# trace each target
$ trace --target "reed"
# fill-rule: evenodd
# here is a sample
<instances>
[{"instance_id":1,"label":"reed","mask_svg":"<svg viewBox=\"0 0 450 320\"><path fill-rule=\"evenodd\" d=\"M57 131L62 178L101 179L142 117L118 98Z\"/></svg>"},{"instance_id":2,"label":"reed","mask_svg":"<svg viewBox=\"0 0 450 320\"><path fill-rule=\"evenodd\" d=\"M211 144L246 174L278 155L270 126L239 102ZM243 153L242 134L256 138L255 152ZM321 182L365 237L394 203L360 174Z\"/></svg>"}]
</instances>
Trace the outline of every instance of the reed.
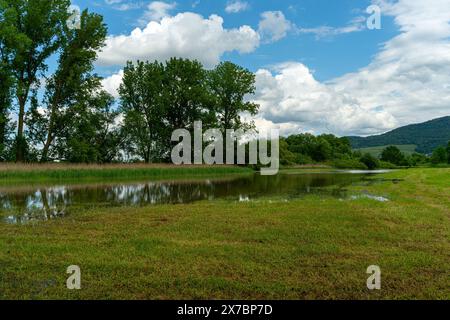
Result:
<instances>
[{"instance_id":1,"label":"reed","mask_svg":"<svg viewBox=\"0 0 450 320\"><path fill-rule=\"evenodd\" d=\"M181 166L177 166L166 164L122 164L100 165L90 165L82 164L78 165L72 164L0 164L0 182L29 181L55 180L94 179L126 179L145 178L168 177L177 177L231 174L248 173L253 170L245 167L231 166L197 166L191 165Z\"/></svg>"}]
</instances>

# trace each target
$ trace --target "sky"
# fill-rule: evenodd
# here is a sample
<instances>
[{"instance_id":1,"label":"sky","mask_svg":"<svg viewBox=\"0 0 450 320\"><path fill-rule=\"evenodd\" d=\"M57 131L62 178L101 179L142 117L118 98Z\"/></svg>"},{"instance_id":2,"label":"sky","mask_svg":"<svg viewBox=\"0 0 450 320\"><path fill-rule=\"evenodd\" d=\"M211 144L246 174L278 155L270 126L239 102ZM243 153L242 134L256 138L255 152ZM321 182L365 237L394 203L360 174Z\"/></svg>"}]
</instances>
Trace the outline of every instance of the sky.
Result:
<instances>
[{"instance_id":1,"label":"sky","mask_svg":"<svg viewBox=\"0 0 450 320\"><path fill-rule=\"evenodd\" d=\"M284 135L305 132L316 134L331 133L339 135L370 135L382 133L407 124L421 122L450 114L450 0L228 0L149 1L145 0L73 0L74 5L103 15L109 31L108 39L96 63L96 71L105 78L103 82L104 88L116 97L122 74L122 69L127 60L165 60L173 56L200 60L206 68L212 68L221 61L231 61L248 69L256 75L256 93L246 98L260 104L260 114L252 118L260 130L276 128ZM380 9L380 28L370 28L374 11L366 12L370 6Z\"/></svg>"}]
</instances>

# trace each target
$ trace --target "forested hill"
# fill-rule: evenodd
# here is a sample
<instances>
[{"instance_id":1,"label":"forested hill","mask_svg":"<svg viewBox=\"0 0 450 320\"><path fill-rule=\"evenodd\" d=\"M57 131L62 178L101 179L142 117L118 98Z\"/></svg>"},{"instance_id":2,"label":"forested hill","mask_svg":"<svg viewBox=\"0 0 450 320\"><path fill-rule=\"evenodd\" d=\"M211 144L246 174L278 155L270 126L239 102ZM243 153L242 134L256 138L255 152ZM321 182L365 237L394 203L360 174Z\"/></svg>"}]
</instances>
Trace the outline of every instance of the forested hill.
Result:
<instances>
[{"instance_id":1,"label":"forested hill","mask_svg":"<svg viewBox=\"0 0 450 320\"><path fill-rule=\"evenodd\" d=\"M350 140L353 148L355 149L380 146L395 145L417 145L417 152L428 154L438 147L445 145L450 141L450 116L436 119L427 122L405 126L381 135L366 137L348 137Z\"/></svg>"}]
</instances>

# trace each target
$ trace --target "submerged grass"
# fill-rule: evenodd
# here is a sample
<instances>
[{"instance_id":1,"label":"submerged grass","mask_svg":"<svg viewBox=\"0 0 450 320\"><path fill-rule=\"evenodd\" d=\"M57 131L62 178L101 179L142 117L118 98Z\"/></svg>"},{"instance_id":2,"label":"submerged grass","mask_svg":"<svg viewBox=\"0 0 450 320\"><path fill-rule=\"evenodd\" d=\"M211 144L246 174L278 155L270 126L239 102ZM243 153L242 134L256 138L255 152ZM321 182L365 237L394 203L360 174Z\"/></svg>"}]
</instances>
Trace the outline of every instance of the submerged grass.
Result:
<instances>
[{"instance_id":1,"label":"submerged grass","mask_svg":"<svg viewBox=\"0 0 450 320\"><path fill-rule=\"evenodd\" d=\"M81 212L60 220L24 226L0 224L0 298L7 299L366 299L450 299L450 169L414 169L401 170L383 175L386 180L378 183L353 187L350 192L364 192L387 197L391 201L383 203L364 198L350 201L314 196L289 202L279 201L238 202L230 201L203 202L186 205L168 205L140 208L99 209ZM66 268L70 265L80 265L82 274L82 290L66 290ZM380 265L382 272L382 290L369 291L366 286L368 265Z\"/></svg>"},{"instance_id":2,"label":"submerged grass","mask_svg":"<svg viewBox=\"0 0 450 320\"><path fill-rule=\"evenodd\" d=\"M220 175L229 174L252 173L251 169L245 167L231 166L185 166L163 165L159 164L155 165L133 164L101 165L75 165L53 164L0 164L0 183L11 183L23 181L42 181L65 180L78 180L125 179L154 178L191 177L209 175Z\"/></svg>"}]
</instances>

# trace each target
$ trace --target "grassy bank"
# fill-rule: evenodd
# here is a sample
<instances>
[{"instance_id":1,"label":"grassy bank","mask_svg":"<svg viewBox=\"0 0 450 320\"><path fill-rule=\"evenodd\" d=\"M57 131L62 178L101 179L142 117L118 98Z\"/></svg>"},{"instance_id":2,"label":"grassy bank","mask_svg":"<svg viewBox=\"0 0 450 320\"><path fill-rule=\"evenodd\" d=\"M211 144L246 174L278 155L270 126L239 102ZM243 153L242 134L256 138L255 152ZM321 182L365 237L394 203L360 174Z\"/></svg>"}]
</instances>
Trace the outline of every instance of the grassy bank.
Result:
<instances>
[{"instance_id":1,"label":"grassy bank","mask_svg":"<svg viewBox=\"0 0 450 320\"><path fill-rule=\"evenodd\" d=\"M277 201L262 201L242 203L224 201L204 202L188 205L160 206L141 208L122 208L85 212L52 222L21 226L0 224L0 299L21 299L164 299L206 298L271 299L391 299L450 299L450 169L412 169L399 171L375 177L376 183L354 187L349 192L356 195L369 194L387 197L390 202L379 202L363 197L352 200L311 197L291 202ZM73 264L81 266L82 275L82 290L70 291L65 288L66 268ZM382 272L382 290L370 292L366 287L366 270L369 265L380 265Z\"/></svg>"},{"instance_id":2,"label":"grassy bank","mask_svg":"<svg viewBox=\"0 0 450 320\"><path fill-rule=\"evenodd\" d=\"M7 183L25 181L79 180L124 179L153 178L162 178L181 177L205 175L216 175L248 173L253 171L249 168L233 166L183 166L165 165L159 164L155 165L133 164L101 165L76 165L54 164L0 164L0 182Z\"/></svg>"}]
</instances>

